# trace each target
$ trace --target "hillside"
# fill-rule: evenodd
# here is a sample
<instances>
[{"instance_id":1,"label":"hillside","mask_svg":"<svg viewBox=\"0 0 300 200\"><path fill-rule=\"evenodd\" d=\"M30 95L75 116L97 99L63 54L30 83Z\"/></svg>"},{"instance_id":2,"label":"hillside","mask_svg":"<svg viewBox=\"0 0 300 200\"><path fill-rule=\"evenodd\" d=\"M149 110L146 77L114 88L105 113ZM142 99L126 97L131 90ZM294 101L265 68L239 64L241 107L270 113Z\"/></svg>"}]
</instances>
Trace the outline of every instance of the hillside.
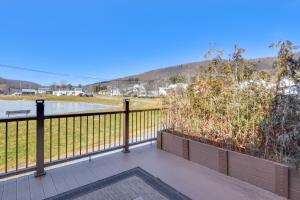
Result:
<instances>
[{"instance_id":1,"label":"hillside","mask_svg":"<svg viewBox=\"0 0 300 200\"><path fill-rule=\"evenodd\" d=\"M2 78L0 76L0 93L7 93L9 89L13 90L20 89L25 89L23 88L32 89L36 89L42 85L40 85L38 84L33 82L20 80L13 80Z\"/></svg>"},{"instance_id":2,"label":"hillside","mask_svg":"<svg viewBox=\"0 0 300 200\"><path fill-rule=\"evenodd\" d=\"M208 61L204 61L200 62L195 62L173 66L153 70L139 74L126 77L120 79L137 78L142 81L145 80L156 80L167 79L170 77L175 76L179 74L183 75L188 78L192 78L198 75L200 67L207 67ZM258 70L265 70L270 72L274 72L273 71L272 65L276 58L274 57L266 57L264 58L250 59L249 61L256 63L256 66ZM298 53L297 56L300 56L300 53Z\"/></svg>"},{"instance_id":3,"label":"hillside","mask_svg":"<svg viewBox=\"0 0 300 200\"><path fill-rule=\"evenodd\" d=\"M140 80L141 81L155 80L158 81L166 80L171 77L179 74L183 75L189 79L191 79L196 76L198 75L200 67L207 67L208 61L204 61L200 62L195 62L173 66L166 67L153 70L139 74L124 77L101 83L107 85L113 84L116 80L127 80L130 78L135 78ZM272 65L276 58L274 57L265 57L263 58L251 59L249 60L257 64L256 65L257 69L261 70L265 70L270 72L274 72ZM97 83L86 86L87 88L91 88L94 85L100 83ZM300 58L300 52L295 55Z\"/></svg>"}]
</instances>

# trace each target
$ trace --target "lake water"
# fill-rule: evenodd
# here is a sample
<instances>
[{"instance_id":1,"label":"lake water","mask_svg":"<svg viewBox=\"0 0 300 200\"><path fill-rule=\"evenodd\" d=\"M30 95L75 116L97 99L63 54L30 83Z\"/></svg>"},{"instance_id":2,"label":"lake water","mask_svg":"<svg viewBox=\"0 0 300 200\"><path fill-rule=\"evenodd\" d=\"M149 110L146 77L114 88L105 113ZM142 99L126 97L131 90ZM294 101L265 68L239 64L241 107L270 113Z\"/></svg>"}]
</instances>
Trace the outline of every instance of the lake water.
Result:
<instances>
[{"instance_id":1,"label":"lake water","mask_svg":"<svg viewBox=\"0 0 300 200\"><path fill-rule=\"evenodd\" d=\"M105 109L113 108L114 106L110 105L98 104L94 103L74 102L67 102L49 101L45 101L45 115L49 115L66 113L70 113L86 111L98 110ZM35 116L36 114L36 105L35 101L12 100L11 100L0 100L0 118L7 118L6 111L28 110L30 110L30 113L26 116ZM11 115L10 118L13 117L23 117L27 115L23 114L19 114L17 115Z\"/></svg>"}]
</instances>

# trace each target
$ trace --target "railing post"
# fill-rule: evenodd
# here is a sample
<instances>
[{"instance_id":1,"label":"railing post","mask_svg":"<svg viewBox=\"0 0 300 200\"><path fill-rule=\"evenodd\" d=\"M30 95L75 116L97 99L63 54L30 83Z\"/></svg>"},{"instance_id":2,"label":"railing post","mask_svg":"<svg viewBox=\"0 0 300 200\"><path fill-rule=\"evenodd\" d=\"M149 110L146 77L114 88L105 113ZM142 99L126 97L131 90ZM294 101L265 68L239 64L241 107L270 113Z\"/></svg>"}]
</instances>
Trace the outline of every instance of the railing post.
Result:
<instances>
[{"instance_id":1,"label":"railing post","mask_svg":"<svg viewBox=\"0 0 300 200\"><path fill-rule=\"evenodd\" d=\"M40 100L36 100L36 114L37 118L36 131L36 170L35 177L38 177L46 174L44 168L44 100L38 99Z\"/></svg>"},{"instance_id":2,"label":"railing post","mask_svg":"<svg viewBox=\"0 0 300 200\"><path fill-rule=\"evenodd\" d=\"M124 99L123 101L124 111L125 109L124 122L124 148L123 152L125 153L129 153L130 152L129 149L129 99Z\"/></svg>"}]
</instances>

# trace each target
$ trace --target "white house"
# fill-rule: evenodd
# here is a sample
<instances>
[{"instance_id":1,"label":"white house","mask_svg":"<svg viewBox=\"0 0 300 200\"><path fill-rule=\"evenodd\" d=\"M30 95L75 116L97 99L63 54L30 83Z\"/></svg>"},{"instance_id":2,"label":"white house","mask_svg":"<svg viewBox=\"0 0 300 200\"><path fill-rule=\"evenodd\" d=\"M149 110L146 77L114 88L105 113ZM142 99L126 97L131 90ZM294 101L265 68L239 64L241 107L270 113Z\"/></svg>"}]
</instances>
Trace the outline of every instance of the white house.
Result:
<instances>
[{"instance_id":1,"label":"white house","mask_svg":"<svg viewBox=\"0 0 300 200\"><path fill-rule=\"evenodd\" d=\"M159 94L157 95L162 96L166 96L168 93L168 87L159 87L159 93L158 91Z\"/></svg>"},{"instance_id":2,"label":"white house","mask_svg":"<svg viewBox=\"0 0 300 200\"><path fill-rule=\"evenodd\" d=\"M85 93L83 92L82 88L74 88L74 90L61 90L53 91L53 95L58 96L79 96Z\"/></svg>"},{"instance_id":3,"label":"white house","mask_svg":"<svg viewBox=\"0 0 300 200\"><path fill-rule=\"evenodd\" d=\"M283 90L283 94L286 95L300 95L300 86L294 82L294 81L287 78L283 78L279 83L279 87Z\"/></svg>"},{"instance_id":4,"label":"white house","mask_svg":"<svg viewBox=\"0 0 300 200\"><path fill-rule=\"evenodd\" d=\"M50 88L46 87L44 88L38 88L37 93L40 94L52 94L52 90Z\"/></svg>"},{"instance_id":5,"label":"white house","mask_svg":"<svg viewBox=\"0 0 300 200\"><path fill-rule=\"evenodd\" d=\"M22 89L21 92L22 95L27 96L35 95L37 92L35 89Z\"/></svg>"},{"instance_id":6,"label":"white house","mask_svg":"<svg viewBox=\"0 0 300 200\"><path fill-rule=\"evenodd\" d=\"M268 89L271 89L275 87L275 85L271 83L264 80L260 80L256 81L256 83L257 85L262 86ZM251 84L255 82L252 80L248 81L244 81L239 83L236 87L240 89L246 88Z\"/></svg>"},{"instance_id":7,"label":"white house","mask_svg":"<svg viewBox=\"0 0 300 200\"><path fill-rule=\"evenodd\" d=\"M135 84L133 87L133 92L137 94L137 96L142 97L147 95L147 93L145 87L143 85Z\"/></svg>"},{"instance_id":8,"label":"white house","mask_svg":"<svg viewBox=\"0 0 300 200\"><path fill-rule=\"evenodd\" d=\"M113 96L120 96L121 94L120 89L116 87L112 87L114 88L111 88L111 90L110 94Z\"/></svg>"},{"instance_id":9,"label":"white house","mask_svg":"<svg viewBox=\"0 0 300 200\"><path fill-rule=\"evenodd\" d=\"M67 91L63 90L56 90L58 91L53 91L53 95L58 96L67 96Z\"/></svg>"},{"instance_id":10,"label":"white house","mask_svg":"<svg viewBox=\"0 0 300 200\"><path fill-rule=\"evenodd\" d=\"M175 83L177 84L172 84L166 87L159 87L158 94L160 96L164 96L168 94L172 91L179 91L186 90L188 86L188 84L184 83Z\"/></svg>"},{"instance_id":11,"label":"white house","mask_svg":"<svg viewBox=\"0 0 300 200\"><path fill-rule=\"evenodd\" d=\"M172 84L168 86L168 89L173 90L179 89L183 89L186 90L188 86L188 84L184 83L175 83L177 84Z\"/></svg>"},{"instance_id":12,"label":"white house","mask_svg":"<svg viewBox=\"0 0 300 200\"><path fill-rule=\"evenodd\" d=\"M74 91L74 96L78 96L84 94L83 89L81 88L74 88L74 89L73 93Z\"/></svg>"}]
</instances>

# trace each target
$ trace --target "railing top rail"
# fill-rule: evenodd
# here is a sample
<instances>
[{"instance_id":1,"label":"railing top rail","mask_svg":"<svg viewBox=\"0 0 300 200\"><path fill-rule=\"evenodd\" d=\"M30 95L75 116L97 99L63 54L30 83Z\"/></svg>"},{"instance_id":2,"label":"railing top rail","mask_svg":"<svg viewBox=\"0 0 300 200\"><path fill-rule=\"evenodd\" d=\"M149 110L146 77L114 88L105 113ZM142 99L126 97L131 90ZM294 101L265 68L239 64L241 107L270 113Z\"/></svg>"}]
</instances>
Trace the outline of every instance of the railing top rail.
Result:
<instances>
[{"instance_id":1,"label":"railing top rail","mask_svg":"<svg viewBox=\"0 0 300 200\"><path fill-rule=\"evenodd\" d=\"M129 110L129 112L139 112L148 111L152 111L163 110L160 108L152 108L150 109L139 109Z\"/></svg>"},{"instance_id":2,"label":"railing top rail","mask_svg":"<svg viewBox=\"0 0 300 200\"><path fill-rule=\"evenodd\" d=\"M36 116L31 116L33 117L18 117L6 118L0 119L0 123L7 122L20 121L35 120L37 119Z\"/></svg>"},{"instance_id":3,"label":"railing top rail","mask_svg":"<svg viewBox=\"0 0 300 200\"><path fill-rule=\"evenodd\" d=\"M61 118L74 117L86 116L101 115L112 114L125 113L125 110L119 110L117 111L112 111L98 112L82 113L64 114L49 115L45 115L45 119ZM31 120L35 120L38 118L35 116L31 116L33 117L20 117L6 118L0 119L0 123L4 122L23 121ZM139 109L129 110L129 112L135 112L154 111L161 110L164 108L153 108L149 109Z\"/></svg>"},{"instance_id":4,"label":"railing top rail","mask_svg":"<svg viewBox=\"0 0 300 200\"><path fill-rule=\"evenodd\" d=\"M58 118L74 117L87 116L99 115L114 114L122 113L126 112L122 110L120 111L114 111L98 112L82 113L66 114L51 115L47 115L46 114L45 119Z\"/></svg>"}]
</instances>

